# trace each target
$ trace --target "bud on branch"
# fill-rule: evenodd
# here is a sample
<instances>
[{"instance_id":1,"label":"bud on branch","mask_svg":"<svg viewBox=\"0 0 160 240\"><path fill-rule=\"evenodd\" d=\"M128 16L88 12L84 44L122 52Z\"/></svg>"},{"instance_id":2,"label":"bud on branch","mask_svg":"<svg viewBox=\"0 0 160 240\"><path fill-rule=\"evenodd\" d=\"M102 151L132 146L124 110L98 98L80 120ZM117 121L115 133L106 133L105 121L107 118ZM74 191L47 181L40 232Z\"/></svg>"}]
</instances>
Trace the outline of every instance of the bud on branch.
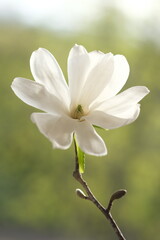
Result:
<instances>
[{"instance_id":1,"label":"bud on branch","mask_svg":"<svg viewBox=\"0 0 160 240\"><path fill-rule=\"evenodd\" d=\"M119 190L114 193L113 193L111 197L107 208L106 209L107 212L110 212L113 202L113 201L121 198L128 192L126 190L122 189Z\"/></svg>"},{"instance_id":2,"label":"bud on branch","mask_svg":"<svg viewBox=\"0 0 160 240\"><path fill-rule=\"evenodd\" d=\"M87 199L87 197L81 189L76 189L76 192L77 196L83 199Z\"/></svg>"},{"instance_id":3,"label":"bud on branch","mask_svg":"<svg viewBox=\"0 0 160 240\"><path fill-rule=\"evenodd\" d=\"M122 189L120 190L119 190L112 194L112 195L110 199L111 202L115 201L114 200L122 198L127 192L126 190Z\"/></svg>"}]
</instances>

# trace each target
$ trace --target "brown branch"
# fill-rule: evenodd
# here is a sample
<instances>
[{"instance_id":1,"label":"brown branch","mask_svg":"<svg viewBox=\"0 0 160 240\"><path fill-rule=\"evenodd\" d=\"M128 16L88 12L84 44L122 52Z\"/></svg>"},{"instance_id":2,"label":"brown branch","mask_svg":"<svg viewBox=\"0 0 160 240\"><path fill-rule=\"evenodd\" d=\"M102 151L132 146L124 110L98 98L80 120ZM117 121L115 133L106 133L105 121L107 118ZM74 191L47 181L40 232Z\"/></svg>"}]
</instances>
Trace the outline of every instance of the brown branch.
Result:
<instances>
[{"instance_id":1,"label":"brown branch","mask_svg":"<svg viewBox=\"0 0 160 240\"><path fill-rule=\"evenodd\" d=\"M77 151L76 144L75 142L75 169L73 173L73 177L81 184L85 191L87 195L87 197L81 190L77 189L77 195L82 198L88 200L89 200L99 209L109 222L111 225L119 240L126 240L122 233L117 224L110 213L113 202L116 199L118 199L124 196L126 192L126 190L120 190L114 193L111 197L107 208L103 207L102 205L96 198L93 194L89 187L87 183L83 178L81 173L79 171L79 167Z\"/></svg>"}]
</instances>

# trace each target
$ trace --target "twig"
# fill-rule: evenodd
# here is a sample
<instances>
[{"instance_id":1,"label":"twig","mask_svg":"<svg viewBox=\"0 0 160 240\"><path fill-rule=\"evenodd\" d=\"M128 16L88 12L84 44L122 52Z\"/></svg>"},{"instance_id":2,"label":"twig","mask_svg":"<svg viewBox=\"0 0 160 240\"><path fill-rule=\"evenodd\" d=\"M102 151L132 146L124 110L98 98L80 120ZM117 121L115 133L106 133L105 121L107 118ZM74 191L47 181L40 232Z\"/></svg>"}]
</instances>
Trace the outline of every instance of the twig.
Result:
<instances>
[{"instance_id":1,"label":"twig","mask_svg":"<svg viewBox=\"0 0 160 240\"><path fill-rule=\"evenodd\" d=\"M96 198L93 194L89 187L87 183L83 178L81 173L79 171L79 167L77 151L76 144L75 142L75 169L73 173L73 177L82 185L87 195L87 196L79 189L76 190L78 196L84 199L89 200L99 209L110 223L119 240L126 240L122 233L117 224L113 218L110 212L113 204L113 201L122 197L126 194L126 190L119 190L113 194L112 195L111 197L107 208L103 207L103 206Z\"/></svg>"}]
</instances>

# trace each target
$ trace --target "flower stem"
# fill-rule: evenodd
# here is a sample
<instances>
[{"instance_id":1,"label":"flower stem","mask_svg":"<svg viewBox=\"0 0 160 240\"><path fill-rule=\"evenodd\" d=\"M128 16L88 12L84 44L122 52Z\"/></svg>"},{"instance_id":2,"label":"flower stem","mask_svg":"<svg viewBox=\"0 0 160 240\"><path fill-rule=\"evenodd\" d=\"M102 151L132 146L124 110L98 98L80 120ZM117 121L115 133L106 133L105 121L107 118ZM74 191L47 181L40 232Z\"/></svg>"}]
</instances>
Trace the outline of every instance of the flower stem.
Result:
<instances>
[{"instance_id":1,"label":"flower stem","mask_svg":"<svg viewBox=\"0 0 160 240\"><path fill-rule=\"evenodd\" d=\"M78 156L77 153L76 142L74 142L75 144L75 169L73 173L73 177L81 184L85 191L87 195L84 199L89 200L99 209L109 222L111 225L113 229L119 240L126 240L122 233L117 224L113 218L110 211L111 211L112 205L114 200L119 198L123 196L126 192L125 190L120 190L113 194L111 197L107 208L104 207L96 198L90 189L87 183L83 178L82 175L79 170ZM123 195L122 193L123 191Z\"/></svg>"}]
</instances>

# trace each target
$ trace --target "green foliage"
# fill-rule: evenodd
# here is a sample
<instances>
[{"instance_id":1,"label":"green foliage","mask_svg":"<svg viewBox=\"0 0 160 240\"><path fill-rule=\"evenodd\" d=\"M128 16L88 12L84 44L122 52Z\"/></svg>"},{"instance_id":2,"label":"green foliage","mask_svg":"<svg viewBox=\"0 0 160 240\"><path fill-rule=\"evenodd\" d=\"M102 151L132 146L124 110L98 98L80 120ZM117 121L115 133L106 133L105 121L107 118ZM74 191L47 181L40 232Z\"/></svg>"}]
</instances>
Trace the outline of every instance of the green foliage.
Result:
<instances>
[{"instance_id":1,"label":"green foliage","mask_svg":"<svg viewBox=\"0 0 160 240\"><path fill-rule=\"evenodd\" d=\"M80 173L84 173L85 169L85 154L84 153L80 148L76 140L77 139L74 139L76 147L77 154L79 166L79 171Z\"/></svg>"},{"instance_id":2,"label":"green foliage","mask_svg":"<svg viewBox=\"0 0 160 240\"><path fill-rule=\"evenodd\" d=\"M5 224L48 230L57 232L59 236L64 235L70 239L92 239L96 240L107 239L116 239L106 221L90 203L76 198L74 194L77 184L72 177L72 172L74 168L74 147L66 151L53 150L49 141L42 136L30 120L30 114L36 110L21 102L13 93L10 88L13 78L19 76L32 79L29 67L29 59L32 51L40 47L45 47L53 53L67 77L66 71L66 65L68 53L71 47L76 43L85 45L89 51L96 49L106 52L120 53L126 55L131 68L130 76L125 88L135 85L145 85L152 91L142 102L141 114L135 123L116 130L106 131L96 129L105 140L108 148L108 156L101 158L87 156L85 176L95 194L101 202L107 205L110 195L118 189L127 189L128 193L126 197L115 204L113 208L113 213L118 222L122 227L127 239L134 240L148 240L152 239L159 240L160 208L159 202L160 196L160 176L159 172L160 166L159 158L160 154L160 113L159 109L160 97L160 86L159 82L160 70L159 66L160 52L158 47L146 39L137 40L133 38L129 41L127 29L123 28L125 21L115 20L113 16L106 15L95 27L80 34L69 36L64 36L39 30L1 26L0 51L0 103L1 107L0 128L0 150L1 154L0 165L0 223ZM119 15L115 18L121 19Z\"/></svg>"}]
</instances>

